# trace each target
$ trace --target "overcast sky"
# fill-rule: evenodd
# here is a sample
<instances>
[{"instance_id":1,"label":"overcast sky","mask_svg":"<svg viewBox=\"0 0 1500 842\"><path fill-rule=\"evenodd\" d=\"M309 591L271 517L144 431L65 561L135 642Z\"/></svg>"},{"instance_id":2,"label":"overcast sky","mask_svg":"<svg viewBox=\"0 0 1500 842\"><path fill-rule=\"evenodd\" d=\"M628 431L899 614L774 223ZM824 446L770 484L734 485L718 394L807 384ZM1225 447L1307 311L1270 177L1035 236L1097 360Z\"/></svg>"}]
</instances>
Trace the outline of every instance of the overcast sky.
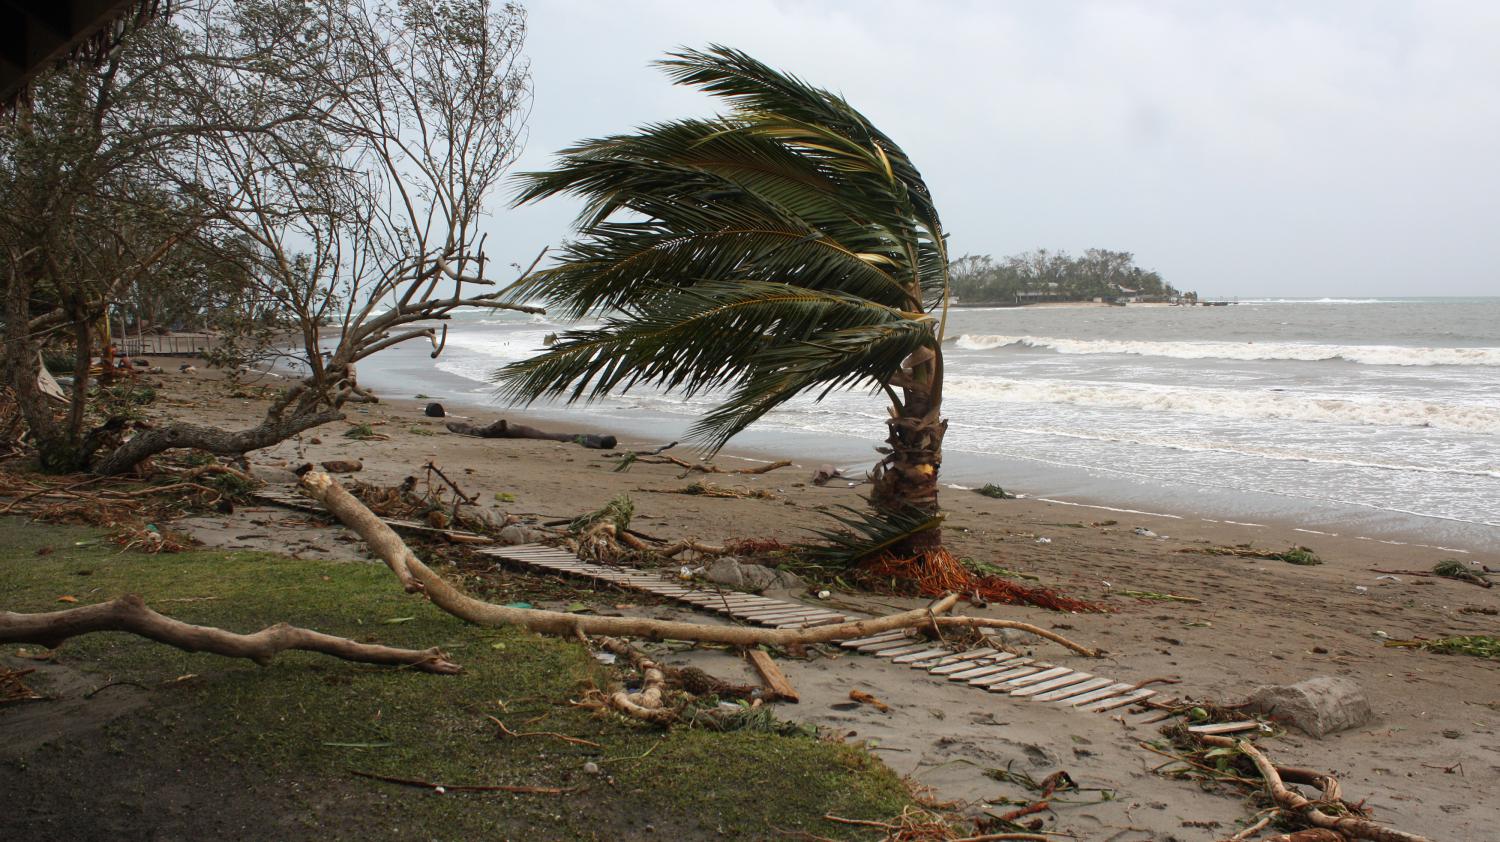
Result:
<instances>
[{"instance_id":1,"label":"overcast sky","mask_svg":"<svg viewBox=\"0 0 1500 842\"><path fill-rule=\"evenodd\" d=\"M556 150L579 139L623 131L648 121L713 113L712 98L672 86L649 62L676 47L724 43L842 94L906 149L928 181L951 237L951 253L1007 254L1042 247L1075 251L1096 247L1130 251L1178 287L1223 296L1500 295L1500 2L1031 2L855 2L530 0L528 48L536 87L528 141L517 171L547 167ZM489 245L492 256L525 263L542 246L566 239L575 207L562 199L496 214Z\"/></svg>"}]
</instances>

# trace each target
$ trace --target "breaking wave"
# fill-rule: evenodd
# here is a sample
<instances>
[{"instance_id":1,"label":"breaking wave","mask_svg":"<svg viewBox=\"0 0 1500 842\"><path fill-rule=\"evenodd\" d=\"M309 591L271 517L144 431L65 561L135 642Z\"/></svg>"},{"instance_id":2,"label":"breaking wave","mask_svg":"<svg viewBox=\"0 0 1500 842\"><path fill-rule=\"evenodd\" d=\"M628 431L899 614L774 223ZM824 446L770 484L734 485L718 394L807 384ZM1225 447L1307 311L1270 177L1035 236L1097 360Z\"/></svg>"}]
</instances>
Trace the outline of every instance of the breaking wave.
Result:
<instances>
[{"instance_id":1,"label":"breaking wave","mask_svg":"<svg viewBox=\"0 0 1500 842\"><path fill-rule=\"evenodd\" d=\"M1500 366L1500 347L1418 347L1383 345L1337 345L1269 342L1172 342L1133 340L1093 340L1027 336L964 334L955 341L958 347L970 350L989 350L1011 346L1027 347L1048 350L1063 354L1108 354L1150 356L1183 359L1276 360L1307 361L1339 360L1368 365L1411 366Z\"/></svg>"},{"instance_id":2,"label":"breaking wave","mask_svg":"<svg viewBox=\"0 0 1500 842\"><path fill-rule=\"evenodd\" d=\"M1285 420L1377 426L1426 427L1485 434L1500 434L1500 406L1436 403L1416 400L1381 398L1353 399L1284 391L1240 391L1142 384L1102 384L1068 380L950 377L944 389L948 397L1012 403L1045 403L1256 420Z\"/></svg>"}]
</instances>

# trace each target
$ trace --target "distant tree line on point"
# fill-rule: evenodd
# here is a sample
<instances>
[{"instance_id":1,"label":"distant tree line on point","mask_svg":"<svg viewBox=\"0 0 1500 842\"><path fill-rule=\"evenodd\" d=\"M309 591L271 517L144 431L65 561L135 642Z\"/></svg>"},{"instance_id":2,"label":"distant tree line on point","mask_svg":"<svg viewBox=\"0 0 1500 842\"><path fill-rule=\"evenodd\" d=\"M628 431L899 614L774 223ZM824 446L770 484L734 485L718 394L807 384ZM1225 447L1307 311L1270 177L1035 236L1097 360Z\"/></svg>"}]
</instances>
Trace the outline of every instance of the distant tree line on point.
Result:
<instances>
[{"instance_id":1,"label":"distant tree line on point","mask_svg":"<svg viewBox=\"0 0 1500 842\"><path fill-rule=\"evenodd\" d=\"M963 305L1009 306L1043 302L1102 301L1106 302L1194 300L1195 293L1181 293L1154 271L1136 266L1133 253L1091 248L1076 257L1065 252L1039 249L997 259L987 255L966 255L952 262L950 269L950 290L956 302Z\"/></svg>"}]
</instances>

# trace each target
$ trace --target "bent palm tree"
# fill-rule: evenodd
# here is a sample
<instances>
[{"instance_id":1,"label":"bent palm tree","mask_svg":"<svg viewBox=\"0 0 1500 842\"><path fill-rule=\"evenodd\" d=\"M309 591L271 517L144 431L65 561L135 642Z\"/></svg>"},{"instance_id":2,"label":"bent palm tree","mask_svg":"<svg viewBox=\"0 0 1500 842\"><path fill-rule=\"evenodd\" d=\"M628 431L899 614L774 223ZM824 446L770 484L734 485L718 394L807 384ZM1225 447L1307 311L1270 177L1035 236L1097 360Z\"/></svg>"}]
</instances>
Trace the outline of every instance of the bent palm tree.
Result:
<instances>
[{"instance_id":1,"label":"bent palm tree","mask_svg":"<svg viewBox=\"0 0 1500 842\"><path fill-rule=\"evenodd\" d=\"M739 51L717 47L674 54L659 64L677 81L725 99L731 110L718 118L648 125L632 133L591 140L565 150L552 171L526 174L517 205L563 193L588 201L561 261L519 286L516 297L538 299L565 317L602 316L602 327L566 332L548 351L495 372L502 397L528 402L548 395L578 401L647 384L692 395L727 388L720 403L696 423L691 434L712 452L768 411L797 395L860 387L882 391L891 402L887 455L875 468L872 504L893 522L937 524L937 473L941 462L942 329L947 303L948 264L942 227L923 179L904 152L841 97L770 68ZM924 557L942 545L938 528L912 533L901 550Z\"/></svg>"}]
</instances>

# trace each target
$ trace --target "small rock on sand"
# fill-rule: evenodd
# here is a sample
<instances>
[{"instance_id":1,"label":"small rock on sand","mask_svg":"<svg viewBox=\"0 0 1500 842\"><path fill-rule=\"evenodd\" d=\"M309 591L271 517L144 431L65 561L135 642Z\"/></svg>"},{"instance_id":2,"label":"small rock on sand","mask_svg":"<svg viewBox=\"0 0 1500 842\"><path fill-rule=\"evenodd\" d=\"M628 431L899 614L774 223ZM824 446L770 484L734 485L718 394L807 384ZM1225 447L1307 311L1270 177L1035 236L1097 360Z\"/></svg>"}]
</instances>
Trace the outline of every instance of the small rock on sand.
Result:
<instances>
[{"instance_id":1,"label":"small rock on sand","mask_svg":"<svg viewBox=\"0 0 1500 842\"><path fill-rule=\"evenodd\" d=\"M332 473L351 473L361 471L363 467L361 460L351 460L335 459L321 462L322 467L326 470Z\"/></svg>"},{"instance_id":2,"label":"small rock on sand","mask_svg":"<svg viewBox=\"0 0 1500 842\"><path fill-rule=\"evenodd\" d=\"M803 586L802 580L794 574L757 564L741 562L733 557L722 557L707 566L702 575L705 580L733 589L757 592L769 589L797 589Z\"/></svg>"},{"instance_id":3,"label":"small rock on sand","mask_svg":"<svg viewBox=\"0 0 1500 842\"><path fill-rule=\"evenodd\" d=\"M1362 726L1374 717L1364 691L1353 681L1345 677L1319 676L1289 685L1264 685L1252 691L1248 709L1266 714L1276 722L1293 726L1318 739L1332 733Z\"/></svg>"}]
</instances>

